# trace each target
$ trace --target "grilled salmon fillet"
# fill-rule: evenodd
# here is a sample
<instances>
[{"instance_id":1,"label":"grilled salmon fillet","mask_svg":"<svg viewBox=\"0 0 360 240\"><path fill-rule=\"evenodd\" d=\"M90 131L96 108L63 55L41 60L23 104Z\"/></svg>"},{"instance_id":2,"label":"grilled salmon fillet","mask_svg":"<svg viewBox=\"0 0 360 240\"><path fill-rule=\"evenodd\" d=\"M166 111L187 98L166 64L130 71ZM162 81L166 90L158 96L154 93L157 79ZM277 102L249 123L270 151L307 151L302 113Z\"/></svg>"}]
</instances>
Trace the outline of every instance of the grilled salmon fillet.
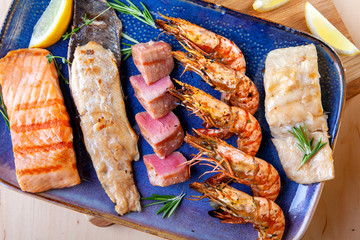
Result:
<instances>
[{"instance_id":1,"label":"grilled salmon fillet","mask_svg":"<svg viewBox=\"0 0 360 240\"><path fill-rule=\"evenodd\" d=\"M17 179L21 189L28 192L40 192L55 188L71 187L80 183L80 179L77 171L75 153L73 147L73 135L63 97L58 80L57 72L53 63L49 64L46 57L50 53L46 50L40 49L20 49L9 52L4 58L0 60L0 82L4 98L4 102L7 108L11 127L10 129L15 161Z\"/></svg>"},{"instance_id":2,"label":"grilled salmon fillet","mask_svg":"<svg viewBox=\"0 0 360 240\"><path fill-rule=\"evenodd\" d=\"M84 138L85 145L87 150L90 155L99 180L110 199L116 204L115 211L121 215L131 211L141 211L140 197L134 182L132 168L131 164L132 160L140 158L137 146L137 136L128 122L120 84L119 73L114 55L110 51L105 49L100 45L94 42L89 42L88 44L76 48L71 71L70 87L77 109L80 115L80 123Z\"/></svg>"}]
</instances>

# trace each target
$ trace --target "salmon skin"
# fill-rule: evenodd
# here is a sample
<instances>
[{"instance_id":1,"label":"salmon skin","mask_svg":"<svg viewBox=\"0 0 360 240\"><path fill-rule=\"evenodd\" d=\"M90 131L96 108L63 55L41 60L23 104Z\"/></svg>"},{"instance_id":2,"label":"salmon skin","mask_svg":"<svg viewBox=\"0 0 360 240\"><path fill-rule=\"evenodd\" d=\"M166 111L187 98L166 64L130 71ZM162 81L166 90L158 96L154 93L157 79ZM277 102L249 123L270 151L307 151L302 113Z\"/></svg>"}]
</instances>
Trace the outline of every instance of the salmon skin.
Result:
<instances>
[{"instance_id":1,"label":"salmon skin","mask_svg":"<svg viewBox=\"0 0 360 240\"><path fill-rule=\"evenodd\" d=\"M80 116L80 125L82 130L86 148L91 158L99 180L108 196L115 204L115 211L121 215L131 211L141 211L140 196L134 182L131 161L140 159L137 144L138 138L128 121L120 83L119 73L114 56L110 51L105 49L100 45L94 42L89 42L88 44L76 48L72 65L70 84L70 89L76 106Z\"/></svg>"},{"instance_id":2,"label":"salmon skin","mask_svg":"<svg viewBox=\"0 0 360 240\"><path fill-rule=\"evenodd\" d=\"M97 18L89 25L83 27L70 37L68 52L68 58L71 63L73 60L73 55L76 47L84 45L91 41L96 42L113 53L117 62L119 68L121 61L120 43L122 24L120 20L117 16L114 9L110 9ZM92 19L98 15L103 11L107 9L106 1L98 0L74 0L74 13L72 30L73 29L80 26L85 23L85 13L88 20Z\"/></svg>"},{"instance_id":3,"label":"salmon skin","mask_svg":"<svg viewBox=\"0 0 360 240\"><path fill-rule=\"evenodd\" d=\"M64 104L63 96L60 88L56 69L53 62L49 64L46 56L51 52L41 49L21 49L10 51L0 62L0 80L5 106L6 104L10 122L10 129L15 161L17 179L21 189L28 192L40 192L56 188L70 187L79 184L80 180L76 165L76 159L73 147L73 134L68 113Z\"/></svg>"}]
</instances>

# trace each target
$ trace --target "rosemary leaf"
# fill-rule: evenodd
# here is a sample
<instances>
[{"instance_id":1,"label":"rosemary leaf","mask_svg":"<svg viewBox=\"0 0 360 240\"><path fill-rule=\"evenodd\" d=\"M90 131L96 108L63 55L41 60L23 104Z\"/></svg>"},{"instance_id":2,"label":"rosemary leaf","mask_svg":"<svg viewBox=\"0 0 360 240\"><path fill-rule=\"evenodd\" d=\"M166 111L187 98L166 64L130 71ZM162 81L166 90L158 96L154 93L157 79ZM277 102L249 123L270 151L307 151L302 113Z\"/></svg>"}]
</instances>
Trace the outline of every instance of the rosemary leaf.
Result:
<instances>
[{"instance_id":1,"label":"rosemary leaf","mask_svg":"<svg viewBox=\"0 0 360 240\"><path fill-rule=\"evenodd\" d=\"M132 54L132 50L131 47L129 48L125 48L121 49L121 54L125 55L124 60L124 61L128 59ZM137 40L128 35L124 33L121 34L121 35L123 38L128 40L136 44L139 43ZM123 44L127 46L132 46L132 44L122 43Z\"/></svg>"},{"instance_id":2,"label":"rosemary leaf","mask_svg":"<svg viewBox=\"0 0 360 240\"><path fill-rule=\"evenodd\" d=\"M170 195L158 195L152 194L152 196L151 197L143 198L141 199L144 200L154 200L152 201L161 200L168 200L166 201L176 198L176 196Z\"/></svg>"},{"instance_id":3,"label":"rosemary leaf","mask_svg":"<svg viewBox=\"0 0 360 240\"><path fill-rule=\"evenodd\" d=\"M145 18L150 20L150 22L154 22L154 20L151 14L145 5L141 2L140 3L142 6L144 10L143 13L143 14L147 17Z\"/></svg>"},{"instance_id":4,"label":"rosemary leaf","mask_svg":"<svg viewBox=\"0 0 360 240\"><path fill-rule=\"evenodd\" d=\"M51 54L47 54L46 57L48 61L49 65L53 60L57 71L59 78L63 81L68 85L69 83L68 79L63 75L61 71L62 67L62 65L58 65L56 59L61 59L62 63L64 64L71 65L71 61L70 63L65 57L58 56L54 56Z\"/></svg>"},{"instance_id":5,"label":"rosemary leaf","mask_svg":"<svg viewBox=\"0 0 360 240\"><path fill-rule=\"evenodd\" d=\"M49 55L46 55L46 59L47 58L49 63L50 63L54 60L52 59L61 59L62 63L64 64L71 65L71 61L70 63L65 57L57 56L55 56L51 54L47 54Z\"/></svg>"},{"instance_id":6,"label":"rosemary leaf","mask_svg":"<svg viewBox=\"0 0 360 240\"><path fill-rule=\"evenodd\" d=\"M130 46L131 48L132 44L125 43L121 43L126 46Z\"/></svg>"},{"instance_id":7,"label":"rosemary leaf","mask_svg":"<svg viewBox=\"0 0 360 240\"><path fill-rule=\"evenodd\" d=\"M144 10L142 11L133 3L129 0L126 0L129 5L130 6L128 6L121 2L117 0L114 0L114 2L107 2L107 4L106 5L114 9L119 12L130 15L134 17L140 21L155 28L156 28L156 25L154 20L150 12L146 6L142 3L140 3Z\"/></svg>"},{"instance_id":8,"label":"rosemary leaf","mask_svg":"<svg viewBox=\"0 0 360 240\"><path fill-rule=\"evenodd\" d=\"M173 213L180 203L182 198L178 200L177 201L176 203L168 213L168 217L170 217Z\"/></svg>"},{"instance_id":9,"label":"rosemary leaf","mask_svg":"<svg viewBox=\"0 0 360 240\"><path fill-rule=\"evenodd\" d=\"M165 215L165 212L163 211L166 211L171 208L176 200L172 200L170 201L169 201L162 206L156 213L156 214L160 214L160 213L164 212ZM164 216L163 217L164 219Z\"/></svg>"},{"instance_id":10,"label":"rosemary leaf","mask_svg":"<svg viewBox=\"0 0 360 240\"><path fill-rule=\"evenodd\" d=\"M142 200L152 200L157 202L153 202L146 205L143 207L147 207L153 205L165 203L164 204L156 213L157 214L163 213L162 218L169 217L170 217L179 205L183 198L186 194L185 193L181 193L181 194L177 196L169 195L162 195L152 194L152 197L142 198Z\"/></svg>"},{"instance_id":11,"label":"rosemary leaf","mask_svg":"<svg viewBox=\"0 0 360 240\"><path fill-rule=\"evenodd\" d=\"M128 40L136 44L137 44L140 42L130 36L124 33L121 33L121 37L123 37L123 38Z\"/></svg>"},{"instance_id":12,"label":"rosemary leaf","mask_svg":"<svg viewBox=\"0 0 360 240\"><path fill-rule=\"evenodd\" d=\"M128 59L132 54L132 52L131 48L125 48L121 49L121 54L126 56L124 57L123 61L124 59L124 61Z\"/></svg>"},{"instance_id":13,"label":"rosemary leaf","mask_svg":"<svg viewBox=\"0 0 360 240\"><path fill-rule=\"evenodd\" d=\"M310 141L309 136L305 123L303 123L304 128L300 127L302 126L292 128L292 131L288 131L298 139L299 143L296 144L297 146L304 154L303 158L300 165L299 164L298 170L318 152L328 143L326 142L322 142L322 141L321 137L320 140L316 143L314 147L312 147L312 146L314 142L314 138L313 137Z\"/></svg>"},{"instance_id":14,"label":"rosemary leaf","mask_svg":"<svg viewBox=\"0 0 360 240\"><path fill-rule=\"evenodd\" d=\"M140 12L140 9L133 3L129 0L126 0L129 4L131 8L135 10L136 12Z\"/></svg>"},{"instance_id":15,"label":"rosemary leaf","mask_svg":"<svg viewBox=\"0 0 360 240\"><path fill-rule=\"evenodd\" d=\"M0 92L0 109L1 115L2 115L9 130L10 130L10 124L9 119L7 114L7 110L5 104L4 104L1 91Z\"/></svg>"},{"instance_id":16,"label":"rosemary leaf","mask_svg":"<svg viewBox=\"0 0 360 240\"><path fill-rule=\"evenodd\" d=\"M87 17L86 12L84 15L84 23L81 25L75 28L69 33L68 32L63 35L62 37L63 41L64 41L71 37L74 33L78 31L83 27L89 25L96 19L102 15L112 7L108 7L108 8L104 10L96 16L93 18L89 20Z\"/></svg>"},{"instance_id":17,"label":"rosemary leaf","mask_svg":"<svg viewBox=\"0 0 360 240\"><path fill-rule=\"evenodd\" d=\"M126 5L118 0L114 0L114 2L115 2L119 5L125 7L126 7Z\"/></svg>"},{"instance_id":18,"label":"rosemary leaf","mask_svg":"<svg viewBox=\"0 0 360 240\"><path fill-rule=\"evenodd\" d=\"M163 212L162 218L165 218L167 214L173 210L175 205L177 205L178 202L179 204L179 200L176 200L172 202L171 203L168 208L166 208ZM169 214L168 217L170 217Z\"/></svg>"},{"instance_id":19,"label":"rosemary leaf","mask_svg":"<svg viewBox=\"0 0 360 240\"><path fill-rule=\"evenodd\" d=\"M151 205L156 205L168 202L168 200L161 200L157 202L153 202L146 205L143 207L153 206Z\"/></svg>"},{"instance_id":20,"label":"rosemary leaf","mask_svg":"<svg viewBox=\"0 0 360 240\"><path fill-rule=\"evenodd\" d=\"M1 115L2 115L9 130L10 130L10 124L9 120L7 116L7 114L1 107L0 109Z\"/></svg>"}]
</instances>

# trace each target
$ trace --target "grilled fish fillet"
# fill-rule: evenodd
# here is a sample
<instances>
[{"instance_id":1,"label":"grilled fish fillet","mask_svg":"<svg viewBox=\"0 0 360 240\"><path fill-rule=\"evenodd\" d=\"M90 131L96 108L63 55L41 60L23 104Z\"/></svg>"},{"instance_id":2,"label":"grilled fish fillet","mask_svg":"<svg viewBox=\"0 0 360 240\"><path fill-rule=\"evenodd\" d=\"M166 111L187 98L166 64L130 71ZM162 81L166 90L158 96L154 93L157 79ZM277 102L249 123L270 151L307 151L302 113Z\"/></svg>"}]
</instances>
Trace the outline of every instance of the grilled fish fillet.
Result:
<instances>
[{"instance_id":1,"label":"grilled fish fillet","mask_svg":"<svg viewBox=\"0 0 360 240\"><path fill-rule=\"evenodd\" d=\"M288 177L294 181L303 184L308 184L328 180L334 178L334 171L332 151L328 143L311 159L299 169L298 168L304 154L296 145L298 141L293 135L288 132L292 130L292 127L301 125L305 123L310 139L314 137L314 144L321 140L327 143L329 138L328 133L327 118L324 114L321 102L321 92L319 82L320 75L318 71L317 54L315 46L312 44L309 45L279 49L272 51L268 54L265 65L264 84L266 96L265 101L265 115L273 137L273 142L278 152L281 163Z\"/></svg>"},{"instance_id":2,"label":"grilled fish fillet","mask_svg":"<svg viewBox=\"0 0 360 240\"><path fill-rule=\"evenodd\" d=\"M69 117L64 104L62 93L59 86L57 72L53 63L49 64L46 57L50 53L46 50L38 49L20 49L8 53L4 58L0 60L0 82L11 125L10 129L15 161L17 179L22 190L29 192L40 192L55 188L70 187L80 183L80 179L77 171L75 153L73 149L73 136L72 129L69 122Z\"/></svg>"},{"instance_id":3,"label":"grilled fish fillet","mask_svg":"<svg viewBox=\"0 0 360 240\"><path fill-rule=\"evenodd\" d=\"M138 160L139 156L137 145L137 136L129 124L126 114L120 83L119 74L115 59L111 51L105 49L100 45L94 42L90 42L84 46L77 47L75 51L70 82L70 88L80 116L82 130L86 147L90 155L98 177L109 198L116 204L115 209L121 216L130 211L140 211L141 209L138 192L134 182L131 163L134 159Z\"/></svg>"}]
</instances>

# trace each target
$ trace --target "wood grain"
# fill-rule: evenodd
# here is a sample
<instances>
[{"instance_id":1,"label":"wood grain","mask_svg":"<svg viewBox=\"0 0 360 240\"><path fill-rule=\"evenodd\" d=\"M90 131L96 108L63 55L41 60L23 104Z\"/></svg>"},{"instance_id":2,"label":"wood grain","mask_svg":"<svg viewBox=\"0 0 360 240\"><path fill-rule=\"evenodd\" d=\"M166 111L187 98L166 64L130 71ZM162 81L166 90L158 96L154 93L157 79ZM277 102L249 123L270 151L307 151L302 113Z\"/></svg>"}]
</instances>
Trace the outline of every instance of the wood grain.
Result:
<instances>
[{"instance_id":1,"label":"wood grain","mask_svg":"<svg viewBox=\"0 0 360 240\"><path fill-rule=\"evenodd\" d=\"M354 85L348 88L348 93L354 88L354 97L347 102L340 133L334 155L336 178L325 185L318 207L303 240L333 240L342 239L351 240L360 239L360 222L359 218L360 212L360 198L359 179L360 165L358 159L360 155L360 96L355 96L360 83L359 76L360 72L358 55L355 60L351 57L341 57L347 70L347 81ZM81 214L10 190L0 185L0 239L85 239L89 240L102 239L117 240L121 239L144 240L159 240L163 238L118 225L114 225L106 228L95 227ZM237 8L242 12L265 18L304 31L308 31L305 22L302 7L306 1L300 0L292 0L282 7L268 13L258 13L252 10L251 5L254 0L224 0L215 2L231 8ZM356 14L360 6L360 0L333 0L338 9L343 9L342 16L351 19L349 29L358 29L360 24L360 14ZM330 0L311 0L309 1L327 17L335 16L330 21L349 38L348 33ZM7 7L11 0L0 0L0 25L7 11ZM360 33L350 32L354 37L358 35L357 42L360 48ZM297 7L296 12L291 8Z\"/></svg>"},{"instance_id":2,"label":"wood grain","mask_svg":"<svg viewBox=\"0 0 360 240\"><path fill-rule=\"evenodd\" d=\"M281 7L268 12L258 12L252 9L252 5L253 1L248 0L244 1L238 0L206 0L209 2L215 3L229 8L244 13L268 20L305 32L310 33L310 32L306 24L304 13L304 7L307 0L292 0ZM360 73L359 69L360 63L360 54L353 56L340 56L342 62L345 70L347 89L347 99L350 99L360 93ZM317 9L341 32L349 39L352 40L350 35L347 29L335 7L332 1L328 0L309 0L310 3Z\"/></svg>"},{"instance_id":3,"label":"wood grain","mask_svg":"<svg viewBox=\"0 0 360 240\"><path fill-rule=\"evenodd\" d=\"M360 155L360 103L360 95L357 95L346 103L341 129L334 152L335 168L335 179L327 182L324 187L316 212L303 239L303 240L334 239L355 240L360 239L360 221L359 217L360 211L360 192L359 188L360 184L359 172L360 168L360 162L358 159Z\"/></svg>"}]
</instances>

